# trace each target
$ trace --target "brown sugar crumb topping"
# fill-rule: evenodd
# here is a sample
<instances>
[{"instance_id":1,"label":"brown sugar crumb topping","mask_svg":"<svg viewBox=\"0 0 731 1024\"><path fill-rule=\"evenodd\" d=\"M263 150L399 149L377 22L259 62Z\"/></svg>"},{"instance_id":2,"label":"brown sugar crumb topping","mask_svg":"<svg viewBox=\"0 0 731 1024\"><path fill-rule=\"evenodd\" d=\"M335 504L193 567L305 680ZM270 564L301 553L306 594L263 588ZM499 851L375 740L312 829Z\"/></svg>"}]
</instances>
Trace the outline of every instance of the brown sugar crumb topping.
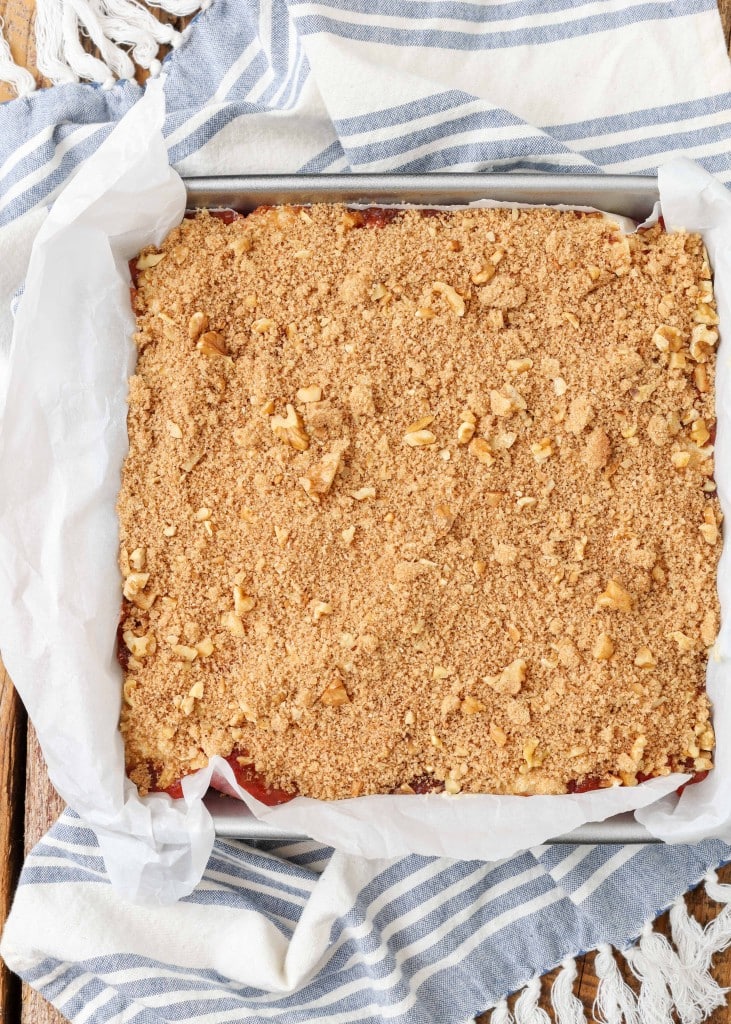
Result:
<instances>
[{"instance_id":1,"label":"brown sugar crumb topping","mask_svg":"<svg viewBox=\"0 0 731 1024\"><path fill-rule=\"evenodd\" d=\"M713 479L714 373L718 321L702 239L656 227L626 238L608 218L544 210L361 212L323 205L262 209L228 223L202 212L173 231L158 251L145 250L137 263L137 367L129 388L129 447L119 501L124 602L120 634L126 657L122 722L129 775L142 789L166 787L217 755L237 754L273 788L324 798L397 791L560 793L635 782L676 769L710 769L713 737L703 675L719 619L715 583L721 520Z\"/></svg>"}]
</instances>

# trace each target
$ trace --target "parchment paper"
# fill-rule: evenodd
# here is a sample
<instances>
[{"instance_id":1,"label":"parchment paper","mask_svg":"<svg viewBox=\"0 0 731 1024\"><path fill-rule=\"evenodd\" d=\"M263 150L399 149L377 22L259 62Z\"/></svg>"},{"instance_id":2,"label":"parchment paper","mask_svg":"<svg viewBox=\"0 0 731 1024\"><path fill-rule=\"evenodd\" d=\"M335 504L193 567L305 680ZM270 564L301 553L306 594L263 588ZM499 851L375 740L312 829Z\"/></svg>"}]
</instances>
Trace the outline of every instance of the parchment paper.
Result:
<instances>
[{"instance_id":1,"label":"parchment paper","mask_svg":"<svg viewBox=\"0 0 731 1024\"><path fill-rule=\"evenodd\" d=\"M36 239L16 323L8 374L9 386L0 439L0 650L37 730L53 783L64 798L96 831L113 885L131 900L167 903L191 891L202 874L213 840L213 828L202 798L216 770L259 817L281 827L302 831L341 850L370 857L394 857L408 852L490 860L505 857L587 822L635 808L651 830L665 839L691 841L712 835L731 840L731 708L727 660L712 661L709 676L718 742L715 767L707 782L688 788L680 801L670 795L688 776L669 776L637 786L569 796L532 797L467 795L381 796L327 803L301 797L279 808L266 808L237 787L230 767L220 758L183 782L184 801L157 794L142 799L125 777L122 744L118 729L122 676L114 657L121 584L117 563L118 530L115 507L126 443L126 391L134 356L127 262L143 245L158 244L181 219L185 198L181 179L169 168L161 131L164 97L155 83L60 195ZM731 198L714 180L685 160L666 167L660 181L670 223L704 231L716 270L716 290L723 325L731 323L729 306ZM731 386L727 349L720 346L717 475L723 508L727 508L731 467L728 392ZM721 565L721 594L725 609L730 599L727 551ZM725 616L719 649L727 652L729 626Z\"/></svg>"}]
</instances>

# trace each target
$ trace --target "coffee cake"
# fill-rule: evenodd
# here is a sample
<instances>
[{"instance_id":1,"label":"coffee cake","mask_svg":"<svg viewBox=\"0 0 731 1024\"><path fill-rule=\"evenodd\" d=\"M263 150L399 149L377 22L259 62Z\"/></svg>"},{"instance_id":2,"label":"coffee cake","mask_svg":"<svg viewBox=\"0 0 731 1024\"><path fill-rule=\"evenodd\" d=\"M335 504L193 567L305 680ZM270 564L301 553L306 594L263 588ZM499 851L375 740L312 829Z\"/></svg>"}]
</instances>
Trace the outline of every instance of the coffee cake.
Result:
<instances>
[{"instance_id":1,"label":"coffee cake","mask_svg":"<svg viewBox=\"0 0 731 1024\"><path fill-rule=\"evenodd\" d=\"M219 753L268 789L329 799L388 792L562 793L637 782L676 770L709 770L713 737L703 676L718 624L716 577L721 519L713 481L715 313L709 266L700 236L654 228L626 237L607 217L549 210L355 211L334 205L262 208L247 216L196 214L136 262L137 367L129 389L129 448L118 506L124 595L119 647L125 671L121 724L130 776L141 790L166 789Z\"/></svg>"}]
</instances>

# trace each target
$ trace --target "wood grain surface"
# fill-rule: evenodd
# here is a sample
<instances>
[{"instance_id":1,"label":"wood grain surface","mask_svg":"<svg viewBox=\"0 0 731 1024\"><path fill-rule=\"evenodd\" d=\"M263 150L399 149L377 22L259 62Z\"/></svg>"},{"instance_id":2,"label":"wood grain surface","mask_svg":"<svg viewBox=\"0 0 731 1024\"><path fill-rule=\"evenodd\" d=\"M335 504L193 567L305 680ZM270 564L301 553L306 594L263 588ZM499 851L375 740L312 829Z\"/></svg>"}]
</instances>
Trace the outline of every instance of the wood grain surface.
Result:
<instances>
[{"instance_id":1,"label":"wood grain surface","mask_svg":"<svg viewBox=\"0 0 731 1024\"><path fill-rule=\"evenodd\" d=\"M4 922L8 914L23 855L23 816L25 745L25 716L15 690L3 666L0 661L0 922ZM18 1015L20 990L17 978L11 975L0 960L0 1023L14 1024L12 1014Z\"/></svg>"},{"instance_id":2,"label":"wood grain surface","mask_svg":"<svg viewBox=\"0 0 731 1024\"><path fill-rule=\"evenodd\" d=\"M62 802L49 783L40 749L32 726L28 725L21 705L0 661L0 929L5 920L17 879L23 848L27 853L55 821L63 808ZM0 961L0 1024L63 1024L64 1018L49 1004L29 988L10 975ZM0 0L0 17L5 21L5 33L16 61L32 71L41 85L45 84L35 68L34 17L34 0ZM593 954L578 959L579 976L575 990L589 1014L596 994L597 980L593 968ZM712 920L719 910L702 887L687 896L688 909L702 925ZM731 950L716 958L714 974L721 986L731 987ZM731 0L717 0L728 50L731 37ZM556 971L544 977L541 1004L551 1014L549 990ZM731 1010L727 1007L718 1010L709 1020L709 1024L730 1024ZM151 8L154 14L182 28L185 22ZM658 930L668 935L669 925L666 914L655 925ZM12 97L10 90L0 82L0 102ZM730 865L718 873L722 880L731 884ZM489 1014L477 1019L484 1024L489 1021ZM138 80L143 81L146 74L140 70ZM628 982L633 982L625 970Z\"/></svg>"},{"instance_id":3,"label":"wood grain surface","mask_svg":"<svg viewBox=\"0 0 731 1024\"><path fill-rule=\"evenodd\" d=\"M36 50L34 33L35 15L34 0L0 0L0 15L4 22L4 34L15 62L33 72L39 84L43 82L36 68ZM0 82L0 102L11 99L14 94L8 85Z\"/></svg>"},{"instance_id":4,"label":"wood grain surface","mask_svg":"<svg viewBox=\"0 0 731 1024\"><path fill-rule=\"evenodd\" d=\"M24 851L26 855L42 838L64 809L64 803L49 782L44 761L33 725L27 721L27 732L25 779ZM0 1014L1 1024L61 1024L65 1019L41 996L27 985L22 984L21 1003L15 1019L9 1016L6 1022Z\"/></svg>"}]
</instances>

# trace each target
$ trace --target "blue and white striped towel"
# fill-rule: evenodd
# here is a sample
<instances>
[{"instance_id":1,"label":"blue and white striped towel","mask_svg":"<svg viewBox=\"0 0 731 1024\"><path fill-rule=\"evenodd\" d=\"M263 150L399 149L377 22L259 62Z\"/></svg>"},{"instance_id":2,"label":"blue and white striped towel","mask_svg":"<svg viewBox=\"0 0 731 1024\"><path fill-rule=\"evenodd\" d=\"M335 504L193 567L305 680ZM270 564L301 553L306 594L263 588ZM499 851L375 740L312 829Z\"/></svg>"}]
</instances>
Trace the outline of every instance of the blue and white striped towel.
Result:
<instances>
[{"instance_id":1,"label":"blue and white striped towel","mask_svg":"<svg viewBox=\"0 0 731 1024\"><path fill-rule=\"evenodd\" d=\"M457 862L416 856L389 862L360 861L311 844L260 843L256 848L219 839L200 887L175 906L161 909L126 906L110 887L94 836L68 811L28 858L2 944L5 961L78 1024L247 1021L462 1022L493 1006L493 1024L508 1024L507 993L523 990L514 1010L516 1024L542 1024L536 1005L540 975L561 962L565 966L551 992L560 1024L580 1024L583 1015L571 994L575 954L596 948L600 1017L610 1024L668 1023L674 1006L684 1024L696 1024L725 998L707 974L711 956L731 942L731 908L725 907L705 933L687 914L681 894L702 880L719 904L731 903L731 888L718 885L713 868L731 857L730 848L716 840L693 847L543 847L501 863ZM168 61L166 136L171 160L184 174L301 171L519 170L649 172L673 153L686 153L731 184L731 77L714 0L510 0L500 3L407 0L213 1ZM0 344L11 294L22 276L21 248L44 218L33 212L23 229L18 217L47 203L140 95L139 87L125 80L107 90L73 83L0 106ZM642 983L638 1005L622 981L610 948L620 948ZM674 950L649 924L667 906L672 906Z\"/></svg>"}]
</instances>

